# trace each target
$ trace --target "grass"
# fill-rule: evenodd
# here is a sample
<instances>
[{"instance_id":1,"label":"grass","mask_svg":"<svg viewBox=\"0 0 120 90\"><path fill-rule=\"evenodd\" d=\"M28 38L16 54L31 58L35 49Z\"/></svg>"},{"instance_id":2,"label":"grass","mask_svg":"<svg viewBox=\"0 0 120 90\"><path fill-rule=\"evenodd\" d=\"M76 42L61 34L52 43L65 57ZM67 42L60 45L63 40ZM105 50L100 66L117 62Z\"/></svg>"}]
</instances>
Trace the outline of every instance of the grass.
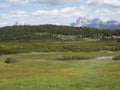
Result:
<instances>
[{"instance_id":1,"label":"grass","mask_svg":"<svg viewBox=\"0 0 120 90\"><path fill-rule=\"evenodd\" d=\"M0 54L11 54L9 53L13 54L20 53L41 52L86 52L101 51L120 51L120 43L115 41L109 41L111 42L103 41L96 41L98 42L93 41L89 41L73 42L46 42L32 41L34 42L30 41L32 42L8 42L0 43Z\"/></svg>"},{"instance_id":2,"label":"grass","mask_svg":"<svg viewBox=\"0 0 120 90\"><path fill-rule=\"evenodd\" d=\"M115 56L120 55L119 52L103 51L98 52L94 51L95 52L37 52L25 53L11 54L2 55L0 58L1 60L5 60L7 56L8 57L15 58L19 60L31 60L29 59L34 60L38 60L36 59L41 60L58 60L58 59L63 57L66 56L77 56L85 58L91 57L92 58L100 57L105 56Z\"/></svg>"},{"instance_id":3,"label":"grass","mask_svg":"<svg viewBox=\"0 0 120 90\"><path fill-rule=\"evenodd\" d=\"M120 90L120 67L120 63L118 60L114 61L114 60L104 60L99 61L91 60L73 60L65 61L57 60L58 57L61 57L67 55L74 55L87 56L95 57L108 56L115 56L120 54L117 52L34 52L32 53L10 54L0 56L0 90ZM13 57L20 61L17 63L8 64L3 61L8 57Z\"/></svg>"}]
</instances>

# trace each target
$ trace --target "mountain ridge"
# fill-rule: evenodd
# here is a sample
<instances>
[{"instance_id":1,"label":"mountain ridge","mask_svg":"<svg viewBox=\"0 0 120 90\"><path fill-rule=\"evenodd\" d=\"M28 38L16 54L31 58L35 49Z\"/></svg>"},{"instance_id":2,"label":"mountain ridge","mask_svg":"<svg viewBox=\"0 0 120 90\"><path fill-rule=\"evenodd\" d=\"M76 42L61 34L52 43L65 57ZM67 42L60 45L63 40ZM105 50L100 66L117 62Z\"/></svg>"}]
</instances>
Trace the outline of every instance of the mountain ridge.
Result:
<instances>
[{"instance_id":1,"label":"mountain ridge","mask_svg":"<svg viewBox=\"0 0 120 90\"><path fill-rule=\"evenodd\" d=\"M77 22L73 22L69 25L71 26L78 27L87 27L92 28L105 29L110 29L115 30L116 29L120 29L120 22L119 22L115 20L111 20L105 21L105 22L98 18L90 19L88 19L84 17L82 17L84 18L80 17L75 21Z\"/></svg>"}]
</instances>

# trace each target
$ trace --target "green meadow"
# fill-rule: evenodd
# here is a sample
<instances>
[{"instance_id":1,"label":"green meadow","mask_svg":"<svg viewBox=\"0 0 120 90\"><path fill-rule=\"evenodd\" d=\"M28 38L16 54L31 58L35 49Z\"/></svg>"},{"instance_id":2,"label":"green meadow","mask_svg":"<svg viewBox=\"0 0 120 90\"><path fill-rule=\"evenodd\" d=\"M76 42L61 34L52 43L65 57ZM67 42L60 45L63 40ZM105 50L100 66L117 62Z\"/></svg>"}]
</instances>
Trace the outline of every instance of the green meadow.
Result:
<instances>
[{"instance_id":1,"label":"green meadow","mask_svg":"<svg viewBox=\"0 0 120 90\"><path fill-rule=\"evenodd\" d=\"M87 52L83 51L85 52L39 52L23 53L9 54L5 54L0 56L0 90L120 90L120 61L118 60L112 60L113 57L118 56L120 52L118 51L97 51ZM78 56L86 59L80 59L80 60L73 58L75 59L64 60L65 55L67 57L75 56L73 57ZM5 63L6 58L9 58L14 58L18 61L14 63Z\"/></svg>"},{"instance_id":2,"label":"green meadow","mask_svg":"<svg viewBox=\"0 0 120 90\"><path fill-rule=\"evenodd\" d=\"M46 25L18 25L1 27L0 30L0 90L120 90L120 30L101 30L93 28L84 27L76 27L51 25Z\"/></svg>"}]
</instances>

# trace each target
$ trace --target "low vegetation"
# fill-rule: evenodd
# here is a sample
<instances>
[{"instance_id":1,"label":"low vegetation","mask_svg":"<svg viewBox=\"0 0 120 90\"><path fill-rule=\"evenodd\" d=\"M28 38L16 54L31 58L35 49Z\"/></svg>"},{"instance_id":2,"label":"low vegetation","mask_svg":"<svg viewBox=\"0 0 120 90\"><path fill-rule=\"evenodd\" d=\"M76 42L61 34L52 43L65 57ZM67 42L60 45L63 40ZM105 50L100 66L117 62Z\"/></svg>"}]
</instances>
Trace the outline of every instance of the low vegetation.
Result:
<instances>
[{"instance_id":1,"label":"low vegetation","mask_svg":"<svg viewBox=\"0 0 120 90\"><path fill-rule=\"evenodd\" d=\"M119 76L120 70L120 63L117 59L116 61L112 60L99 61L91 60L72 60L66 61L62 60L58 60L58 57L69 56L78 56L79 54L79 57L86 56L96 57L109 56L117 56L120 54L117 52L110 52L112 53L106 52L34 52L30 53L10 54L0 56L0 90L88 90L115 90L120 90L120 80ZM6 61L6 57L13 58L19 58L20 62L12 64L3 63L5 59Z\"/></svg>"},{"instance_id":2,"label":"low vegetation","mask_svg":"<svg viewBox=\"0 0 120 90\"><path fill-rule=\"evenodd\" d=\"M12 26L4 27L0 28L0 90L120 90L120 53L119 55L120 49L120 30L100 30L92 28L83 28L63 26L49 25L41 25L39 26ZM114 60L111 59L114 57Z\"/></svg>"},{"instance_id":3,"label":"low vegetation","mask_svg":"<svg viewBox=\"0 0 120 90\"><path fill-rule=\"evenodd\" d=\"M120 60L120 55L116 56L112 59L116 60Z\"/></svg>"},{"instance_id":4,"label":"low vegetation","mask_svg":"<svg viewBox=\"0 0 120 90\"><path fill-rule=\"evenodd\" d=\"M75 55L67 55L65 56L65 55L60 58L57 59L59 60L88 60L93 58L89 56L85 56Z\"/></svg>"},{"instance_id":5,"label":"low vegetation","mask_svg":"<svg viewBox=\"0 0 120 90\"><path fill-rule=\"evenodd\" d=\"M10 42L0 43L0 54L8 54L23 53L38 52L86 52L101 51L120 51L120 44L119 42L111 41L107 42L109 41L90 41L74 42L42 42L34 41L32 42L20 42L22 43L14 42Z\"/></svg>"},{"instance_id":6,"label":"low vegetation","mask_svg":"<svg viewBox=\"0 0 120 90\"><path fill-rule=\"evenodd\" d=\"M15 63L19 61L15 58L7 58L5 61L5 63L6 63L10 64Z\"/></svg>"}]
</instances>

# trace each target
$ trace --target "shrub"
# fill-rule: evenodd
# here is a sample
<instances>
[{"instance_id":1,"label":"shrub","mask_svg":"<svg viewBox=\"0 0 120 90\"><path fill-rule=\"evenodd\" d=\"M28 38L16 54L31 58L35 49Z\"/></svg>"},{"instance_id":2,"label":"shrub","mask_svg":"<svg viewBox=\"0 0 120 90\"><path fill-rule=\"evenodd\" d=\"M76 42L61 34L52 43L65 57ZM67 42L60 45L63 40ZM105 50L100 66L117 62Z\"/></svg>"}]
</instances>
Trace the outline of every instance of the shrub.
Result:
<instances>
[{"instance_id":1,"label":"shrub","mask_svg":"<svg viewBox=\"0 0 120 90\"><path fill-rule=\"evenodd\" d=\"M6 61L4 62L9 64L18 62L16 58L8 58L5 60Z\"/></svg>"},{"instance_id":2,"label":"shrub","mask_svg":"<svg viewBox=\"0 0 120 90\"><path fill-rule=\"evenodd\" d=\"M120 39L117 39L117 42L120 42Z\"/></svg>"},{"instance_id":3,"label":"shrub","mask_svg":"<svg viewBox=\"0 0 120 90\"><path fill-rule=\"evenodd\" d=\"M64 56L60 58L57 59L59 60L86 60L91 59L91 57L81 56L77 55L74 55L70 56Z\"/></svg>"},{"instance_id":4,"label":"shrub","mask_svg":"<svg viewBox=\"0 0 120 90\"><path fill-rule=\"evenodd\" d=\"M112 59L115 60L120 60L120 54L119 56L116 56Z\"/></svg>"}]
</instances>

